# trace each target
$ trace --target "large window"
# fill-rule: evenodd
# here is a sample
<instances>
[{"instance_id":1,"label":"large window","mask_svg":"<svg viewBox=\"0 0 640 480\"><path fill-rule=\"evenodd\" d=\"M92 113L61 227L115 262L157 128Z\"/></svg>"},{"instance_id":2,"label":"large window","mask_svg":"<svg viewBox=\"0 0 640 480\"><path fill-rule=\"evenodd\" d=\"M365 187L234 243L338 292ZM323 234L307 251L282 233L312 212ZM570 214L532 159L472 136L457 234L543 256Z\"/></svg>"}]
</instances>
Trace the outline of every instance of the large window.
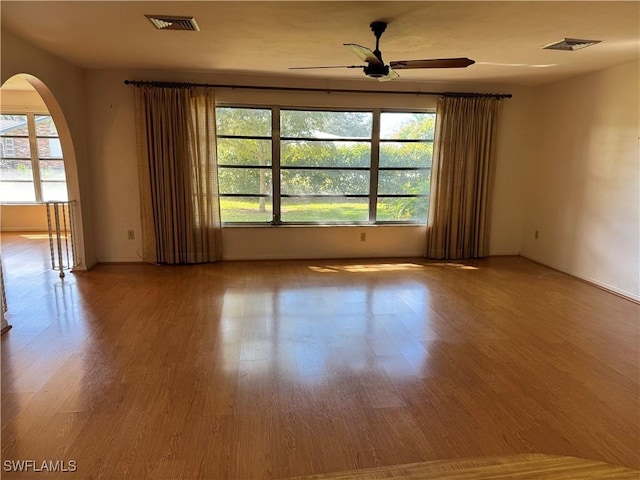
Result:
<instances>
[{"instance_id":1,"label":"large window","mask_svg":"<svg viewBox=\"0 0 640 480\"><path fill-rule=\"evenodd\" d=\"M353 223L426 223L435 114L378 111L328 111L263 108L217 107L218 152L222 219L226 223L315 223L330 224Z\"/></svg>"},{"instance_id":2,"label":"large window","mask_svg":"<svg viewBox=\"0 0 640 480\"><path fill-rule=\"evenodd\" d=\"M33 203L45 201L64 201L68 200L65 177L64 164L60 142L56 128L51 116L27 113L14 115L0 114L0 203Z\"/></svg>"}]
</instances>

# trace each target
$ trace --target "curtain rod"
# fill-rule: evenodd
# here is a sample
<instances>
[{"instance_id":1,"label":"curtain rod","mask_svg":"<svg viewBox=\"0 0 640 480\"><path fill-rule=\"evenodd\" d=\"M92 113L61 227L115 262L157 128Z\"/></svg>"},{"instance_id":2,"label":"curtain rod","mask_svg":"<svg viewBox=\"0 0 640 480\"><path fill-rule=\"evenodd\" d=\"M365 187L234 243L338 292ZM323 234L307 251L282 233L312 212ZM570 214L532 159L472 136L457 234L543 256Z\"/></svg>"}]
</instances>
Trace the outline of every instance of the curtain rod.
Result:
<instances>
[{"instance_id":1,"label":"curtain rod","mask_svg":"<svg viewBox=\"0 0 640 480\"><path fill-rule=\"evenodd\" d=\"M254 86L221 84L193 83L155 81L124 80L124 85L132 85L136 87L151 86L181 88L197 87L212 88L261 90L279 91L315 92L338 93L370 93L412 95L438 96L457 97L491 97L500 99L507 98L512 98L512 94L473 93L463 92L439 92L417 91L380 91L357 89L333 89L293 87Z\"/></svg>"}]
</instances>

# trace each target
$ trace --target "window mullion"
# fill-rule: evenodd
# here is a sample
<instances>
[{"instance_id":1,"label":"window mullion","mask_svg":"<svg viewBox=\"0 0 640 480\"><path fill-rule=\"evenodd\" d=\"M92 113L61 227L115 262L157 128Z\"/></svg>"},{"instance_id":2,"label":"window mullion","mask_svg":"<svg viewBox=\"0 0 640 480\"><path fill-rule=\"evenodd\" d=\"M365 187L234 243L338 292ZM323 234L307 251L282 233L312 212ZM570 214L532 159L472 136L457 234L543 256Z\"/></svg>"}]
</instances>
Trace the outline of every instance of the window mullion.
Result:
<instances>
[{"instance_id":1,"label":"window mullion","mask_svg":"<svg viewBox=\"0 0 640 480\"><path fill-rule=\"evenodd\" d=\"M280 168L281 162L280 158L281 154L280 125L280 107L274 107L271 109L272 115L272 186L273 192L272 203L273 216L272 223L276 225L281 224L281 187Z\"/></svg>"},{"instance_id":2,"label":"window mullion","mask_svg":"<svg viewBox=\"0 0 640 480\"><path fill-rule=\"evenodd\" d=\"M371 154L369 200L369 223L375 223L377 215L377 200L378 178L379 155L380 143L380 109L375 109L371 112L373 113L372 122L372 131Z\"/></svg>"},{"instance_id":3,"label":"window mullion","mask_svg":"<svg viewBox=\"0 0 640 480\"><path fill-rule=\"evenodd\" d=\"M32 167L34 188L35 194L36 202L43 202L40 169L38 147L36 133L35 118L35 114L31 113L27 113L27 120L29 136L30 152Z\"/></svg>"}]
</instances>

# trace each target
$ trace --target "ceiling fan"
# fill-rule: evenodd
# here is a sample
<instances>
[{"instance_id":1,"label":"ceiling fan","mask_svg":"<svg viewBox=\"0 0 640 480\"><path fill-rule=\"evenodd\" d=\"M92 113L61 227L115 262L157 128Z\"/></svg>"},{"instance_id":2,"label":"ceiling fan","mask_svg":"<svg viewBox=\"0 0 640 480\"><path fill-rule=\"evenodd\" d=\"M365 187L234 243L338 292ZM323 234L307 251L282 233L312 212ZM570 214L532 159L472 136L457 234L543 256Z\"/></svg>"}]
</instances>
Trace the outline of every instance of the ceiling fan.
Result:
<instances>
[{"instance_id":1,"label":"ceiling fan","mask_svg":"<svg viewBox=\"0 0 640 480\"><path fill-rule=\"evenodd\" d=\"M290 67L290 69L309 69L332 68L362 68L365 74L369 77L378 79L378 81L388 81L400 77L394 70L407 69L438 68L463 68L475 63L475 61L468 58L456 58L434 59L391 61L388 65L384 64L381 51L379 49L379 41L387 26L387 22L378 21L370 23L370 27L374 34L376 39L376 46L374 51L366 47L351 43L346 43L343 45L353 52L359 58L368 65L315 66L317 67Z\"/></svg>"}]
</instances>

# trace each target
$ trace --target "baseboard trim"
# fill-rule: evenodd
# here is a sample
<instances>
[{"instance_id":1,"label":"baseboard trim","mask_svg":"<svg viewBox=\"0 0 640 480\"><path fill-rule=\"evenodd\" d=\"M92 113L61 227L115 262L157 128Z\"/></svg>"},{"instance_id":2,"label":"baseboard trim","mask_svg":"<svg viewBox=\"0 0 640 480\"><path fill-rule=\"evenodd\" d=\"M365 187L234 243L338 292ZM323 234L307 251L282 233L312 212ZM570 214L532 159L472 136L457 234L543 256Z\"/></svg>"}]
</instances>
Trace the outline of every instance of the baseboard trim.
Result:
<instances>
[{"instance_id":1,"label":"baseboard trim","mask_svg":"<svg viewBox=\"0 0 640 480\"><path fill-rule=\"evenodd\" d=\"M498 251L496 252L490 252L489 255L491 257L495 257L514 256L519 256L521 255L519 251Z\"/></svg>"},{"instance_id":2,"label":"baseboard trim","mask_svg":"<svg viewBox=\"0 0 640 480\"><path fill-rule=\"evenodd\" d=\"M556 271L573 277L584 282L635 303L640 304L640 295L634 293L617 287L582 274L568 270L563 270L547 264L540 260L530 256L521 254L522 257Z\"/></svg>"},{"instance_id":3,"label":"baseboard trim","mask_svg":"<svg viewBox=\"0 0 640 480\"><path fill-rule=\"evenodd\" d=\"M126 264L139 263L143 263L142 259L138 257L115 257L111 258L107 257L98 257L96 263L109 264Z\"/></svg>"}]
</instances>

